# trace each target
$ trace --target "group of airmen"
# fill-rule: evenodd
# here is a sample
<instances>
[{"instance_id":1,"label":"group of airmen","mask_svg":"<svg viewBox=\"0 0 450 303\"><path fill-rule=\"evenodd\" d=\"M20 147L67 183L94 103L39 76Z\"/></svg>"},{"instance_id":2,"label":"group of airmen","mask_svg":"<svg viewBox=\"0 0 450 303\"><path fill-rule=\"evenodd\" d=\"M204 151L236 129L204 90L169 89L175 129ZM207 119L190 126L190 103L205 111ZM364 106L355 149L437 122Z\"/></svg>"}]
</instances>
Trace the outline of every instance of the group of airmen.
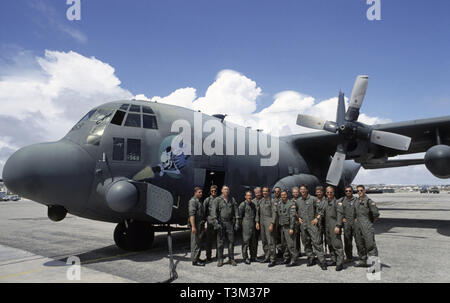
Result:
<instances>
[{"instance_id":1,"label":"group of airmen","mask_svg":"<svg viewBox=\"0 0 450 303\"><path fill-rule=\"evenodd\" d=\"M199 187L194 188L194 195L189 202L189 226L191 230L191 258L193 266L205 266L205 261L200 259L202 242L206 242L206 261L212 261L212 249L214 240L217 245L217 266L221 267L224 263L224 244L227 239L229 263L233 266L237 265L234 257L235 233L242 229L242 256L246 265L255 262L268 263L269 268L277 265L277 257L283 259L283 264L289 267L298 265L298 260L301 255L300 244L302 242L307 260L307 266L319 265L323 271L329 266L336 266L336 271L341 271L344 267L344 263L353 262L353 249L352 242L355 238L359 260L354 265L358 267L366 267L368 257L378 257L373 224L380 215L377 206L367 195L363 185L357 185L357 197L353 196L354 191L351 185L345 187L345 196L337 200L335 196L335 187L329 186L324 189L321 185L315 188L315 196L310 195L307 185L292 188L290 200L286 190L282 190L278 187L274 188L272 197L268 187L254 188L254 198L251 191L245 192L245 200L238 205L230 193L229 186L223 185L220 196L216 185L211 185L210 194L202 203L203 190ZM258 238L261 238L264 254L261 258L257 258ZM327 247L330 255L329 262L325 259ZM344 246L341 238L342 232L344 236Z\"/></svg>"}]
</instances>

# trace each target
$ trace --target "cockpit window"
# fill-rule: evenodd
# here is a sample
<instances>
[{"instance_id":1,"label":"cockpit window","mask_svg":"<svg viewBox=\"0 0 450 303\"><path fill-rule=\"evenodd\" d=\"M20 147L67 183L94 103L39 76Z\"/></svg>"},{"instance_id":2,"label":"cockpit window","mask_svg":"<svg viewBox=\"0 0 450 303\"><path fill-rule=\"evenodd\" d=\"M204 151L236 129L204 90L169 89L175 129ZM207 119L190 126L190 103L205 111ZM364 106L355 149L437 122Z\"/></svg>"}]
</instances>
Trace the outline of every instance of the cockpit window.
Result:
<instances>
[{"instance_id":1,"label":"cockpit window","mask_svg":"<svg viewBox=\"0 0 450 303\"><path fill-rule=\"evenodd\" d=\"M135 114L129 113L126 120L124 125L126 126L135 127L141 127L141 115L139 114Z\"/></svg>"},{"instance_id":2,"label":"cockpit window","mask_svg":"<svg viewBox=\"0 0 450 303\"><path fill-rule=\"evenodd\" d=\"M131 105L130 109L128 110L131 112L141 112L140 106L138 105Z\"/></svg>"},{"instance_id":3,"label":"cockpit window","mask_svg":"<svg viewBox=\"0 0 450 303\"><path fill-rule=\"evenodd\" d=\"M127 161L140 161L141 153L141 141L138 139L127 139Z\"/></svg>"},{"instance_id":4,"label":"cockpit window","mask_svg":"<svg viewBox=\"0 0 450 303\"><path fill-rule=\"evenodd\" d=\"M155 129L159 128L157 126L156 117L153 115L143 115L143 127L149 129Z\"/></svg>"},{"instance_id":5,"label":"cockpit window","mask_svg":"<svg viewBox=\"0 0 450 303\"><path fill-rule=\"evenodd\" d=\"M112 124L119 125L119 127L122 123L124 119L126 113L124 111L118 110L117 110L112 120L111 121Z\"/></svg>"},{"instance_id":6,"label":"cockpit window","mask_svg":"<svg viewBox=\"0 0 450 303\"><path fill-rule=\"evenodd\" d=\"M87 145L88 144L99 145L100 141L107 126L110 121L111 121L114 110L112 109L100 108L102 109L96 109L98 110L94 113L90 119L91 121L95 121L95 125L92 128L86 140Z\"/></svg>"},{"instance_id":7,"label":"cockpit window","mask_svg":"<svg viewBox=\"0 0 450 303\"><path fill-rule=\"evenodd\" d=\"M147 106L142 106L143 112L144 113L150 114L154 114L153 110L149 107Z\"/></svg>"},{"instance_id":8,"label":"cockpit window","mask_svg":"<svg viewBox=\"0 0 450 303\"><path fill-rule=\"evenodd\" d=\"M91 121L95 121L98 124L102 122L104 120L108 118L112 115L113 111L114 110L110 109L100 108L92 115L90 119Z\"/></svg>"},{"instance_id":9,"label":"cockpit window","mask_svg":"<svg viewBox=\"0 0 450 303\"><path fill-rule=\"evenodd\" d=\"M129 104L122 104L120 108L121 109L127 111L129 106Z\"/></svg>"},{"instance_id":10,"label":"cockpit window","mask_svg":"<svg viewBox=\"0 0 450 303\"><path fill-rule=\"evenodd\" d=\"M73 130L78 129L82 126L83 122L91 118L91 117L96 111L96 109L94 109L90 111L81 119L77 123L72 129Z\"/></svg>"}]
</instances>

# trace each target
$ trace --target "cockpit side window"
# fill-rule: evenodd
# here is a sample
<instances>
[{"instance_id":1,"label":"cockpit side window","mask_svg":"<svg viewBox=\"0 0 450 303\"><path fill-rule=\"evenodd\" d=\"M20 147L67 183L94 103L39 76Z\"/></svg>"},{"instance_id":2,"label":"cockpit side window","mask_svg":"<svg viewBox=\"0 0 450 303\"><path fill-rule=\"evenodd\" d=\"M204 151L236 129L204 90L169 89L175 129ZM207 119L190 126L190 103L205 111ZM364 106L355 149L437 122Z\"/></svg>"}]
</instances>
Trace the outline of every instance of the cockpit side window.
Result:
<instances>
[{"instance_id":1,"label":"cockpit side window","mask_svg":"<svg viewBox=\"0 0 450 303\"><path fill-rule=\"evenodd\" d=\"M124 138L113 138L113 160L118 161L122 161L124 160L125 148Z\"/></svg>"},{"instance_id":2,"label":"cockpit side window","mask_svg":"<svg viewBox=\"0 0 450 303\"><path fill-rule=\"evenodd\" d=\"M152 115L145 115L144 113L143 118L143 127L149 129L158 129L157 125L156 116Z\"/></svg>"},{"instance_id":3,"label":"cockpit side window","mask_svg":"<svg viewBox=\"0 0 450 303\"><path fill-rule=\"evenodd\" d=\"M90 132L86 140L86 144L98 145L108 124L112 118L112 115L114 111L113 109L112 109L103 108L99 109L92 115L90 119L91 121L95 121L95 123Z\"/></svg>"},{"instance_id":4,"label":"cockpit side window","mask_svg":"<svg viewBox=\"0 0 450 303\"><path fill-rule=\"evenodd\" d=\"M94 121L98 124L110 117L112 115L113 111L112 109L102 108L100 108L91 116L89 120Z\"/></svg>"},{"instance_id":5,"label":"cockpit side window","mask_svg":"<svg viewBox=\"0 0 450 303\"><path fill-rule=\"evenodd\" d=\"M147 106L142 106L143 113L152 114L154 114L153 110L149 107Z\"/></svg>"},{"instance_id":6,"label":"cockpit side window","mask_svg":"<svg viewBox=\"0 0 450 303\"><path fill-rule=\"evenodd\" d=\"M127 117L124 125L126 126L135 127L141 127L141 116L140 114L136 114L128 113L128 115Z\"/></svg>"},{"instance_id":7,"label":"cockpit side window","mask_svg":"<svg viewBox=\"0 0 450 303\"><path fill-rule=\"evenodd\" d=\"M76 124L72 129L72 130L77 129L78 129L82 126L83 122L91 118L92 116L96 111L96 109L94 109L90 111L81 119Z\"/></svg>"},{"instance_id":8,"label":"cockpit side window","mask_svg":"<svg viewBox=\"0 0 450 303\"><path fill-rule=\"evenodd\" d=\"M118 110L117 110L112 120L111 121L112 124L119 125L119 127L122 123L124 119L126 113L124 111Z\"/></svg>"},{"instance_id":9,"label":"cockpit side window","mask_svg":"<svg viewBox=\"0 0 450 303\"><path fill-rule=\"evenodd\" d=\"M127 139L127 161L140 161L141 153L141 140L137 139Z\"/></svg>"}]
</instances>

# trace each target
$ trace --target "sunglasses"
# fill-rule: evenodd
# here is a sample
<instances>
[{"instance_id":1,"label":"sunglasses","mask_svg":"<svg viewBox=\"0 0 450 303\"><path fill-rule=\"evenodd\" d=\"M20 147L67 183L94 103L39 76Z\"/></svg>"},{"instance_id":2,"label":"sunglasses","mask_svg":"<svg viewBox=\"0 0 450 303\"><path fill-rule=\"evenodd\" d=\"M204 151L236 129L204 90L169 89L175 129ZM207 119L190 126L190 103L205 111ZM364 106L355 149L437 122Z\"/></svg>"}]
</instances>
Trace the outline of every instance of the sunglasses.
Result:
<instances>
[{"instance_id":1,"label":"sunglasses","mask_svg":"<svg viewBox=\"0 0 450 303\"><path fill-rule=\"evenodd\" d=\"M364 192L364 190L358 190L358 192Z\"/></svg>"},{"instance_id":2,"label":"sunglasses","mask_svg":"<svg viewBox=\"0 0 450 303\"><path fill-rule=\"evenodd\" d=\"M345 190L345 192L353 192L353 190Z\"/></svg>"}]
</instances>

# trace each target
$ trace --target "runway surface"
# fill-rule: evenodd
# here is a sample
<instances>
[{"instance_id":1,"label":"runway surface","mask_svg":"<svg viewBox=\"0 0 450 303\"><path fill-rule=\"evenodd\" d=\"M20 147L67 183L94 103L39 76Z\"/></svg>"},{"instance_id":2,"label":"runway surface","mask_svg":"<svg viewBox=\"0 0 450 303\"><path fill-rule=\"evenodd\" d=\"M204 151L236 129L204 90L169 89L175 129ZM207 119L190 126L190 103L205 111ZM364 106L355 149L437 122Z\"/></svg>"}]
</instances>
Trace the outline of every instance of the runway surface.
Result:
<instances>
[{"instance_id":1,"label":"runway surface","mask_svg":"<svg viewBox=\"0 0 450 303\"><path fill-rule=\"evenodd\" d=\"M365 268L356 268L347 263L344 271L336 272L332 266L326 271L322 271L318 266L306 267L306 257L301 258L300 266L287 268L283 264L268 269L267 264L253 263L249 265L242 263L241 244L235 247L235 258L238 263L237 268L227 264L218 269L215 260L204 267L193 267L190 260L189 231L173 232L174 256L178 278L175 282L368 282L374 283L391 282L450 282L450 194L444 193L438 194L402 193L370 195L380 209L381 217L376 223L376 240L382 265L380 280L369 281ZM69 215L62 222L52 222L46 217L47 210L45 206L26 200L15 202L0 202L0 282L78 282L67 279L67 271L74 272L74 268L66 264L68 257L75 256L81 259L80 282L162 282L169 278L169 264L166 233L157 233L153 248L144 252L127 252L116 247L112 237L115 224L93 221ZM262 254L261 242L259 242L258 255Z\"/></svg>"}]
</instances>

